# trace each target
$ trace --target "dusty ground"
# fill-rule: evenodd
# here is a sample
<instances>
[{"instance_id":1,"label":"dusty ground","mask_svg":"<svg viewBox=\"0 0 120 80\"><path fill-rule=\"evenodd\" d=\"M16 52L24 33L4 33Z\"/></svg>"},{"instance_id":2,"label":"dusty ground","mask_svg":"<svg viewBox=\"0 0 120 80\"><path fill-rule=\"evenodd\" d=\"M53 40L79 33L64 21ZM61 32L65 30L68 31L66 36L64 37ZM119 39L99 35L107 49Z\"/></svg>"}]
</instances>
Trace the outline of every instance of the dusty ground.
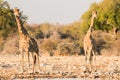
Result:
<instances>
[{"instance_id":1,"label":"dusty ground","mask_svg":"<svg viewBox=\"0 0 120 80\"><path fill-rule=\"evenodd\" d=\"M40 66L41 70L40 72L41 74L45 74L50 75L50 74L61 75L65 76L65 75L69 76L73 76L77 78L81 77L84 73L83 73L85 69L85 67L84 56L65 56L53 57L43 56L41 57L40 58ZM17 74L21 73L22 64L21 59L21 55L2 55L1 53L0 58L0 80L11 80L14 76L15 78L15 74ZM120 76L120 56L111 56L107 57L103 56L97 56L96 64L97 68L97 72L94 74L98 75L107 74L105 75L110 75L109 78L112 74L115 78L117 75L117 79L114 80L119 80ZM27 62L26 64L25 68L27 71ZM36 67L36 71L39 71L38 68L39 67ZM27 61L27 57L26 60ZM31 68L32 70L32 67Z\"/></svg>"}]
</instances>

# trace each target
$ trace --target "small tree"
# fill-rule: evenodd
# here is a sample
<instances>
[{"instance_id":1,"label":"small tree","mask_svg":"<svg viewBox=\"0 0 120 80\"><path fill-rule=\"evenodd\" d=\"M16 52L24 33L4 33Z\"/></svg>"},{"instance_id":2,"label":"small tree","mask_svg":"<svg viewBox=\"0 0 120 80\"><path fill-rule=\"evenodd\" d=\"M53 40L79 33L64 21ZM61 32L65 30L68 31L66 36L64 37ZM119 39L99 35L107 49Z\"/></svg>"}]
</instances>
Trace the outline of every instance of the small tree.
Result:
<instances>
[{"instance_id":1,"label":"small tree","mask_svg":"<svg viewBox=\"0 0 120 80\"><path fill-rule=\"evenodd\" d=\"M4 33L1 33L5 35L4 37L7 37L8 34L13 33L16 31L17 31L16 23L13 11L10 7L9 3L6 1L1 0L0 3L0 31L4 30ZM22 14L21 19L25 22L27 18L25 15L24 17L21 11L21 16Z\"/></svg>"}]
</instances>

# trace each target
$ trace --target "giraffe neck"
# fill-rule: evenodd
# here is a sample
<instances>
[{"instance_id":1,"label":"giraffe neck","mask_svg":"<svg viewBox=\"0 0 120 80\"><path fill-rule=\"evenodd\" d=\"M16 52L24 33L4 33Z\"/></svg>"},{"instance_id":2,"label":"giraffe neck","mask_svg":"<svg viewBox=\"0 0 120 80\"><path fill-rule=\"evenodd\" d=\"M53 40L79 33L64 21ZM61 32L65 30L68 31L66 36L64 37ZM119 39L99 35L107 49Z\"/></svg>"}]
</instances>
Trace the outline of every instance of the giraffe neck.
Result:
<instances>
[{"instance_id":1,"label":"giraffe neck","mask_svg":"<svg viewBox=\"0 0 120 80\"><path fill-rule=\"evenodd\" d=\"M23 25L22 21L19 16L15 16L18 28L19 34L20 35L28 35L28 34L27 30L23 27Z\"/></svg>"},{"instance_id":2,"label":"giraffe neck","mask_svg":"<svg viewBox=\"0 0 120 80\"><path fill-rule=\"evenodd\" d=\"M91 21L90 27L92 28L94 25L94 18L96 17L92 16Z\"/></svg>"},{"instance_id":3,"label":"giraffe neck","mask_svg":"<svg viewBox=\"0 0 120 80\"><path fill-rule=\"evenodd\" d=\"M92 29L94 25L94 17L92 15L91 22L90 26L87 32L87 36L92 37Z\"/></svg>"}]
</instances>

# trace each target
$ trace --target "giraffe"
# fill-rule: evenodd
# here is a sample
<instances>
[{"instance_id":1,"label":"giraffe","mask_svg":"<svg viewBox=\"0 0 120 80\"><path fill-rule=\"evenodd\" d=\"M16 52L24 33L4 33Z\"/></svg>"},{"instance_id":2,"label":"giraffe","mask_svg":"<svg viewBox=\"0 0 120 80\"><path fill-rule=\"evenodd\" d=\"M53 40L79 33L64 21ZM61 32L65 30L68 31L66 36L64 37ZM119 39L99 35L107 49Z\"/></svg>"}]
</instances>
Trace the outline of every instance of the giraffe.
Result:
<instances>
[{"instance_id":1,"label":"giraffe","mask_svg":"<svg viewBox=\"0 0 120 80\"><path fill-rule=\"evenodd\" d=\"M89 72L93 71L92 70L92 63L96 64L95 63L95 59L96 61L95 55L95 51L94 53L95 49L95 41L92 35L92 31L94 24L94 19L96 18L97 12L96 11L92 11L92 15L91 22L90 26L84 38L83 46L84 48L85 56L86 70ZM93 57L94 57L94 58L93 59Z\"/></svg>"},{"instance_id":2,"label":"giraffe","mask_svg":"<svg viewBox=\"0 0 120 80\"><path fill-rule=\"evenodd\" d=\"M24 27L22 22L20 13L18 8L14 8L14 11L13 9L15 17L18 29L19 35L19 50L21 55L22 53L22 74L25 70L24 69L25 62L24 61L24 57L26 53L27 55L28 61L29 71L30 69L30 53L32 55L33 61L33 66L32 70L34 74L34 68L36 64L36 62L38 62L39 68L40 70L39 59L39 50L37 42L36 43L35 39L31 38L28 33L26 29Z\"/></svg>"}]
</instances>

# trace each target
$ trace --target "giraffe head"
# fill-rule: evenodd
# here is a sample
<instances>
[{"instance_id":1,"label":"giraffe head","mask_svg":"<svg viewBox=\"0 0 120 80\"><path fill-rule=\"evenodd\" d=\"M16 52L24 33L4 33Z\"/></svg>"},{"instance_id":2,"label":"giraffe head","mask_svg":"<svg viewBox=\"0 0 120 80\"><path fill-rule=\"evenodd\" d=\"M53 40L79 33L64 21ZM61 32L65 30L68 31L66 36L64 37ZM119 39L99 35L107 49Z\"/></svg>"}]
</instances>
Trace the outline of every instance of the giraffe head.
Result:
<instances>
[{"instance_id":1,"label":"giraffe head","mask_svg":"<svg viewBox=\"0 0 120 80\"><path fill-rule=\"evenodd\" d=\"M18 17L20 16L19 9L15 7L13 11L14 11L14 15Z\"/></svg>"},{"instance_id":2,"label":"giraffe head","mask_svg":"<svg viewBox=\"0 0 120 80\"><path fill-rule=\"evenodd\" d=\"M97 11L92 11L92 17L96 18L97 16Z\"/></svg>"}]
</instances>

